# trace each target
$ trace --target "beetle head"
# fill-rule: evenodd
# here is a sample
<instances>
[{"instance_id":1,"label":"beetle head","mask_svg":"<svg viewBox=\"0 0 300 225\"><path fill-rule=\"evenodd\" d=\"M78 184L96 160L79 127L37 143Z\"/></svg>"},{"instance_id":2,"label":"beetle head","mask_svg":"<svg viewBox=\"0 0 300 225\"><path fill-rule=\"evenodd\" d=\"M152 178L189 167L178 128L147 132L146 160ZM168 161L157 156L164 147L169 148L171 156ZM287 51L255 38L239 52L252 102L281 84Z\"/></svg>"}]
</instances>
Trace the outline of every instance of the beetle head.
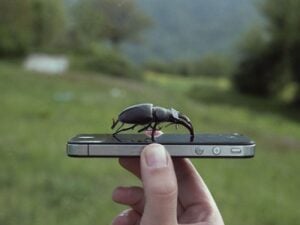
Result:
<instances>
[{"instance_id":1,"label":"beetle head","mask_svg":"<svg viewBox=\"0 0 300 225\"><path fill-rule=\"evenodd\" d=\"M194 137L194 131L193 126L190 119L185 115L179 112L172 108L171 111L171 120L173 123L180 124L187 128L189 131L191 135L191 141L193 141Z\"/></svg>"}]
</instances>

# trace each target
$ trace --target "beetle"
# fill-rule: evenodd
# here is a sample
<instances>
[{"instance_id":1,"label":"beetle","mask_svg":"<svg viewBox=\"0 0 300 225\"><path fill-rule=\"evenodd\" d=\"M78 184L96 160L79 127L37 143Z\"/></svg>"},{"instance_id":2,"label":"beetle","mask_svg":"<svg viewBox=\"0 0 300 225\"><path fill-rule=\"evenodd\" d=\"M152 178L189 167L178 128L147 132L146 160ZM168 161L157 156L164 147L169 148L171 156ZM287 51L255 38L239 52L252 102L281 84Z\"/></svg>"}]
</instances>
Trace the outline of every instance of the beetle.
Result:
<instances>
[{"instance_id":1,"label":"beetle","mask_svg":"<svg viewBox=\"0 0 300 225\"><path fill-rule=\"evenodd\" d=\"M154 142L154 135L156 130L159 124L166 122L171 123L168 125L177 124L183 125L190 133L190 141L192 142L194 139L194 130L190 119L185 115L172 108L168 109L162 107L156 106L150 103L143 103L141 104L133 105L126 108L118 115L118 119L116 120L113 119L113 123L110 129L114 129L119 122L121 122L121 124L117 130L113 133L114 137L118 133L132 129L139 125L144 126L137 131L140 132L145 131L150 128L152 129L151 138ZM125 124L131 124L133 125L122 129Z\"/></svg>"}]
</instances>

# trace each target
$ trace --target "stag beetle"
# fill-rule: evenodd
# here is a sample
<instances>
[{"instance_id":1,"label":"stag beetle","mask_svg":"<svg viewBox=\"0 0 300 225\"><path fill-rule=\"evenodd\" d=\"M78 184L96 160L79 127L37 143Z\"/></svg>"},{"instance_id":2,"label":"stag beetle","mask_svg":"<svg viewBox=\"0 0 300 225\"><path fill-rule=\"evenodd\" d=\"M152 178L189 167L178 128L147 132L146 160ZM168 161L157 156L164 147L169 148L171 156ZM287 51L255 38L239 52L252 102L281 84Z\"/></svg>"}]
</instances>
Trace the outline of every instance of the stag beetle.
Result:
<instances>
[{"instance_id":1,"label":"stag beetle","mask_svg":"<svg viewBox=\"0 0 300 225\"><path fill-rule=\"evenodd\" d=\"M184 115L172 108L168 109L161 107L157 106L153 106L153 104L149 103L142 103L144 104L139 104L128 107L123 110L119 115L117 120L113 119L113 123L110 129L114 129L119 122L121 122L120 127L112 134L115 135L123 131L126 131L134 128L139 125L145 126L138 130L138 132L146 131L150 127L152 130L151 138L154 142L154 135L158 125L164 122L170 122L169 125L174 124L178 125L178 124L182 125L189 130L190 134L190 141L193 141L194 137L194 130L191 122L189 118L185 115ZM132 126L125 128L121 129L125 123L129 124L133 124Z\"/></svg>"}]
</instances>

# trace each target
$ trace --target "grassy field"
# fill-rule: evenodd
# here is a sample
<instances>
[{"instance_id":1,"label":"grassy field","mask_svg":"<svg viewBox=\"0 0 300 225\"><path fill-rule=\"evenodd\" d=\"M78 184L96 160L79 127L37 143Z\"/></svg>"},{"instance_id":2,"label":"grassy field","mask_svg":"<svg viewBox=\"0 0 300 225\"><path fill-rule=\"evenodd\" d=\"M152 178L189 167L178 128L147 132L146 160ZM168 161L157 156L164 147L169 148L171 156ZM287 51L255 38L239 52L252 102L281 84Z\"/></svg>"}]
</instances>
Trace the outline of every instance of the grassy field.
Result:
<instances>
[{"instance_id":1,"label":"grassy field","mask_svg":"<svg viewBox=\"0 0 300 225\"><path fill-rule=\"evenodd\" d=\"M299 171L300 121L299 113L289 109L284 105L271 101L242 97L233 92L228 81L224 79L214 80L206 78L180 78L147 73L144 81L124 80L101 75L72 72L59 77L43 76L24 71L19 67L6 63L0 63L0 221L0 225L26 225L57 224L61 225L110 224L112 219L123 207L111 202L111 191L118 185L140 184L133 176L121 169L116 159L80 159L68 158L65 153L66 140L78 133L110 133L111 117L116 117L119 111L129 105L144 102L149 102L167 107L173 107L189 115L193 122L197 132L237 132L249 135L257 142L257 153L254 159L236 160L231 159L225 160L198 159L193 161L214 195L222 213L226 224L235 225L279 225L283 224L294 225L299 224L300 214L298 189L300 185ZM186 132L183 128L178 132Z\"/></svg>"}]
</instances>

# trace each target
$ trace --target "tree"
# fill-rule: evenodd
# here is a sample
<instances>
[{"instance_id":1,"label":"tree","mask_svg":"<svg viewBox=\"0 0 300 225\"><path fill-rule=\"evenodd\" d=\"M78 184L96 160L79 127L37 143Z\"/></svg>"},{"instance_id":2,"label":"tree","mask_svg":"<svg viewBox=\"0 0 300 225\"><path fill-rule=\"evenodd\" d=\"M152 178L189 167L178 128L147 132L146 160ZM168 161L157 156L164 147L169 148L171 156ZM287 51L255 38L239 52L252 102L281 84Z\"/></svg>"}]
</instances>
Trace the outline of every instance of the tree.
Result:
<instances>
[{"instance_id":1,"label":"tree","mask_svg":"<svg viewBox=\"0 0 300 225\"><path fill-rule=\"evenodd\" d=\"M0 56L6 57L9 56L20 56L25 54L32 49L38 50L54 46L57 41L62 37L64 29L64 13L62 3L60 0L54 0L50 1L44 0L0 0Z\"/></svg>"},{"instance_id":2,"label":"tree","mask_svg":"<svg viewBox=\"0 0 300 225\"><path fill-rule=\"evenodd\" d=\"M288 67L287 70L291 71L292 77L294 81L297 85L297 90L294 101L300 107L300 70L299 66L300 54L300 16L299 12L300 4L300 0L276 0L275 2L271 0L266 0L265 4L263 5L262 10L268 22L268 27L270 35L272 36L273 42L278 43L282 51L282 61L284 66Z\"/></svg>"},{"instance_id":3,"label":"tree","mask_svg":"<svg viewBox=\"0 0 300 225\"><path fill-rule=\"evenodd\" d=\"M90 48L94 46L94 43L98 43L103 40L102 30L103 24L103 16L101 12L101 0L87 0L83 1L79 1L74 4L69 6L69 12L70 16L68 29L68 33L67 37L68 41L67 45L73 50L78 51L85 51Z\"/></svg>"},{"instance_id":4,"label":"tree","mask_svg":"<svg viewBox=\"0 0 300 225\"><path fill-rule=\"evenodd\" d=\"M299 64L300 56L300 16L299 12L300 4L300 0L266 0L260 7L262 13L265 17L267 22L266 29L266 33L268 37L268 41L265 41L261 46L261 50L254 54L250 57L242 59L240 62L238 71L235 75L234 81L237 87L240 91L245 92L241 84L247 80L247 76L254 78L252 79L265 77L267 79L264 80L266 89L265 91L266 95L270 95L271 93L268 88L272 86L276 77L280 81L287 79L285 71L290 71L290 72L295 83L297 84L298 90L295 96L295 101L300 107L300 68ZM259 87L258 82L253 82L248 85L253 90ZM245 66L246 64L253 69L249 72Z\"/></svg>"},{"instance_id":5,"label":"tree","mask_svg":"<svg viewBox=\"0 0 300 225\"><path fill-rule=\"evenodd\" d=\"M248 32L243 41L239 46L240 50L240 57L238 66L233 77L233 83L237 90L242 93L265 97L270 96L275 93L279 89L277 88L279 77L279 73L275 73L278 68L274 66L279 64L281 60L281 48L275 45L268 47L271 45L269 37L264 35L262 31L258 28L254 28Z\"/></svg>"},{"instance_id":6,"label":"tree","mask_svg":"<svg viewBox=\"0 0 300 225\"><path fill-rule=\"evenodd\" d=\"M110 40L113 45L117 48L123 42L129 40L138 40L140 32L146 28L150 25L150 20L142 11L137 8L135 0L126 0L128 1L120 0L102 0L102 11L104 20L103 23L103 33L104 37Z\"/></svg>"},{"instance_id":7,"label":"tree","mask_svg":"<svg viewBox=\"0 0 300 225\"><path fill-rule=\"evenodd\" d=\"M297 83L297 91L295 94L294 99L294 103L296 106L300 106L300 42L293 44L293 47L290 52L291 68L293 76L294 81Z\"/></svg>"},{"instance_id":8,"label":"tree","mask_svg":"<svg viewBox=\"0 0 300 225\"><path fill-rule=\"evenodd\" d=\"M32 10L33 14L32 25L32 31L34 35L33 38L33 47L36 49L42 49L52 47L57 44L64 34L65 16L63 8L62 1L58 0L50 0L52 1L44 0L32 0Z\"/></svg>"},{"instance_id":9,"label":"tree","mask_svg":"<svg viewBox=\"0 0 300 225\"><path fill-rule=\"evenodd\" d=\"M151 24L150 20L136 5L136 0L88 0L84 1L79 1L72 11L74 20L73 24L72 33L76 35L77 41L82 42L83 41L88 42L104 40L109 40L113 46L117 49L122 42L129 41L134 41L139 39L139 36L142 30L146 29Z\"/></svg>"},{"instance_id":10,"label":"tree","mask_svg":"<svg viewBox=\"0 0 300 225\"><path fill-rule=\"evenodd\" d=\"M32 37L31 26L32 17L31 6L31 0L1 0L0 3L0 56L19 56L25 54L28 50L31 44Z\"/></svg>"}]
</instances>

